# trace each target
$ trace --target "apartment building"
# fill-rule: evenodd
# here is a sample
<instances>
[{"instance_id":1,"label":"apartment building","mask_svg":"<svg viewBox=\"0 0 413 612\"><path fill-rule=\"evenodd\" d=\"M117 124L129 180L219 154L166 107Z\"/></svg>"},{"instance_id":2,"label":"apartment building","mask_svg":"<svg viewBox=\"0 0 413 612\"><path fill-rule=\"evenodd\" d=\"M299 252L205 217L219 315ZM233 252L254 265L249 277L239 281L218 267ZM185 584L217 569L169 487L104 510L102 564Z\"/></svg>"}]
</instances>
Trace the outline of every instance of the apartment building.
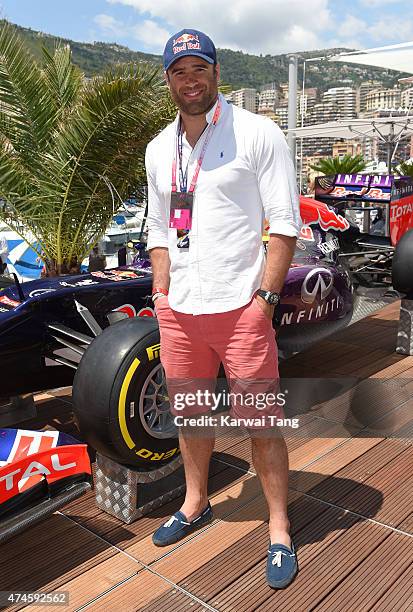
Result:
<instances>
[{"instance_id":1,"label":"apartment building","mask_svg":"<svg viewBox=\"0 0 413 612\"><path fill-rule=\"evenodd\" d=\"M360 154L362 149L360 141L354 140L347 140L340 142L335 142L332 147L332 157L342 157L346 155L354 156Z\"/></svg>"},{"instance_id":2,"label":"apartment building","mask_svg":"<svg viewBox=\"0 0 413 612\"><path fill-rule=\"evenodd\" d=\"M413 114L413 87L412 87L401 92L401 107L404 109L409 111L409 114Z\"/></svg>"},{"instance_id":3,"label":"apartment building","mask_svg":"<svg viewBox=\"0 0 413 612\"><path fill-rule=\"evenodd\" d=\"M366 110L366 99L368 94L373 91L378 89L382 89L383 85L381 81L375 80L370 80L361 84L358 88L356 92L356 110L357 114Z\"/></svg>"},{"instance_id":4,"label":"apartment building","mask_svg":"<svg viewBox=\"0 0 413 612\"><path fill-rule=\"evenodd\" d=\"M370 92L366 95L366 111L398 109L401 107L401 91L397 87L392 89L377 89Z\"/></svg>"},{"instance_id":5,"label":"apartment building","mask_svg":"<svg viewBox=\"0 0 413 612\"><path fill-rule=\"evenodd\" d=\"M259 93L258 108L258 113L266 115L269 111L270 112L274 113L277 103L279 99L279 94L276 87L274 87L264 89Z\"/></svg>"},{"instance_id":6,"label":"apartment building","mask_svg":"<svg viewBox=\"0 0 413 612\"><path fill-rule=\"evenodd\" d=\"M256 113L258 108L258 94L256 89L250 88L243 88L232 92L226 96L226 99L241 108L243 108L251 112Z\"/></svg>"},{"instance_id":7,"label":"apartment building","mask_svg":"<svg viewBox=\"0 0 413 612\"><path fill-rule=\"evenodd\" d=\"M357 116L356 107L356 91L350 87L338 87L336 88L331 88L324 92L322 98L322 102L333 104L338 108L340 118L354 118Z\"/></svg>"}]
</instances>

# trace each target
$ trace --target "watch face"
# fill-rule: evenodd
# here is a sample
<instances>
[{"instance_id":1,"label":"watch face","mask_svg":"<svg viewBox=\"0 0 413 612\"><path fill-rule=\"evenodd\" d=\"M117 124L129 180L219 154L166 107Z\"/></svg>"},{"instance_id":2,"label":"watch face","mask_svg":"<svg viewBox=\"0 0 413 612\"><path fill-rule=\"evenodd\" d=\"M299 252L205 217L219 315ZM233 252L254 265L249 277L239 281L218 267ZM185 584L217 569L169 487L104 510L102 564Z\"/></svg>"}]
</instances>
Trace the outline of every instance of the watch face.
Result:
<instances>
[{"instance_id":1,"label":"watch face","mask_svg":"<svg viewBox=\"0 0 413 612\"><path fill-rule=\"evenodd\" d=\"M268 303L272 305L277 305L279 301L279 297L277 293L271 293L268 297Z\"/></svg>"}]
</instances>

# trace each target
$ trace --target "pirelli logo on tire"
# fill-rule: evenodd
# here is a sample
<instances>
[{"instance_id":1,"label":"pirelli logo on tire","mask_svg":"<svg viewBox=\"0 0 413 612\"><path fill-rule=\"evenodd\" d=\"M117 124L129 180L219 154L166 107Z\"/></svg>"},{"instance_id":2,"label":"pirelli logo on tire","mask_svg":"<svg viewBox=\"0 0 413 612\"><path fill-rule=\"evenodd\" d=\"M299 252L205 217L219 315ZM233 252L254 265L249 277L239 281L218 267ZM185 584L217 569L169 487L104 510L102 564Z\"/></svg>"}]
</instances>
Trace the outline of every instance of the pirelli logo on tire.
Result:
<instances>
[{"instance_id":1,"label":"pirelli logo on tire","mask_svg":"<svg viewBox=\"0 0 413 612\"><path fill-rule=\"evenodd\" d=\"M152 461L163 460L173 457L175 454L179 453L179 447L177 447L165 452L160 452L160 453L152 451L148 449L143 448L136 451L136 455L145 459L148 459Z\"/></svg>"},{"instance_id":2,"label":"pirelli logo on tire","mask_svg":"<svg viewBox=\"0 0 413 612\"><path fill-rule=\"evenodd\" d=\"M147 348L146 350L149 362L160 357L160 343L158 343Z\"/></svg>"}]
</instances>

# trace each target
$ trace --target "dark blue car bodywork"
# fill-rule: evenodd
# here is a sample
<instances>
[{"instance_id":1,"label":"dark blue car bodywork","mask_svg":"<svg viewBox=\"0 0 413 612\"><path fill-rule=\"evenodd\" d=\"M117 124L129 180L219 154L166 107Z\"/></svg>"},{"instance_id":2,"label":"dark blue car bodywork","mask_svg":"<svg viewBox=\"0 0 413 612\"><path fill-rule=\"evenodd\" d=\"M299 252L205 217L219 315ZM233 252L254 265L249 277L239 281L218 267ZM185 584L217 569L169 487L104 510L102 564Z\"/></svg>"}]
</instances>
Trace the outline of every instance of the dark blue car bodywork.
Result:
<instances>
[{"instance_id":1,"label":"dark blue car bodywork","mask_svg":"<svg viewBox=\"0 0 413 612\"><path fill-rule=\"evenodd\" d=\"M53 388L72 384L77 362L95 335L79 311L84 308L102 329L126 316L154 316L151 299L152 277L148 259L137 259L131 266L73 276L41 279L18 285L14 284L0 291L0 358L1 384L0 397ZM324 254L317 246L325 241L325 234L314 232L316 244L302 243L297 250L283 289L281 305L277 308L274 318L280 352L295 352L297 346L303 347L347 325L353 310L351 281L346 271L339 263L336 253Z\"/></svg>"}]
</instances>

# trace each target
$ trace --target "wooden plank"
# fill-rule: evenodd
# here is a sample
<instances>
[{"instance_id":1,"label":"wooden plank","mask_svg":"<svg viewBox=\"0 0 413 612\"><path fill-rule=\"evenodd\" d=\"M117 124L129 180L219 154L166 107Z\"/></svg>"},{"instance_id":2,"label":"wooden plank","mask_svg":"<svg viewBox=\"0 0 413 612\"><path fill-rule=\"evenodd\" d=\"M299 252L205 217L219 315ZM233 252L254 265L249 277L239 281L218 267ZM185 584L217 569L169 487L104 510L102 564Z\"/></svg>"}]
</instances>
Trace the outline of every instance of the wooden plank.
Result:
<instances>
[{"instance_id":1,"label":"wooden plank","mask_svg":"<svg viewBox=\"0 0 413 612\"><path fill-rule=\"evenodd\" d=\"M61 534L58 541L51 537L42 548L31 548L26 556L24 549L20 551L24 557L24 564L21 555L3 564L1 569L2 585L5 590L41 590L47 584L63 584L74 577L84 573L117 554L117 550L109 544L89 533L76 524L73 524L73 528ZM68 521L64 517L60 516L61 521ZM47 530L47 523L43 523L43 527Z\"/></svg>"},{"instance_id":2,"label":"wooden plank","mask_svg":"<svg viewBox=\"0 0 413 612\"><path fill-rule=\"evenodd\" d=\"M373 517L378 520L391 524L399 517L399 523L412 511L408 504L413 502L413 497L408 487L413 485L413 477L409 478L413 470L413 453L411 449L406 447L404 452L391 460L384 466L366 479L361 486L355 488L346 494L338 497L338 504L363 515ZM400 508L398 505L400 500Z\"/></svg>"},{"instance_id":3,"label":"wooden plank","mask_svg":"<svg viewBox=\"0 0 413 612\"><path fill-rule=\"evenodd\" d=\"M335 473L333 477L328 478L312 489L310 493L316 497L332 503L338 503L360 483L364 482L373 474L384 466L390 461L406 450L406 446L398 440L394 440L386 439L378 444L342 469Z\"/></svg>"},{"instance_id":4,"label":"wooden plank","mask_svg":"<svg viewBox=\"0 0 413 612\"><path fill-rule=\"evenodd\" d=\"M403 521L399 523L397 527L401 530L405 532L409 533L413 535L413 511L412 511L405 517Z\"/></svg>"},{"instance_id":5,"label":"wooden plank","mask_svg":"<svg viewBox=\"0 0 413 612\"><path fill-rule=\"evenodd\" d=\"M298 610L308 610L313 609L336 587L343 581L347 581L350 574L360 565L364 565L372 552L384 543L389 536L389 531L380 526L369 523L358 523L351 527L339 538L332 543L318 558L307 564L299 574L293 588L271 593L265 604L258 606L256 610L273 612L275 604L284 611L296 612Z\"/></svg>"},{"instance_id":6,"label":"wooden plank","mask_svg":"<svg viewBox=\"0 0 413 612\"><path fill-rule=\"evenodd\" d=\"M85 521L85 526L103 537L109 542L123 549L152 536L153 532L171 516L182 504L183 500L183 496L180 497L153 511L129 525L125 525L122 521L105 513L100 516ZM219 493L228 490L236 484L242 483L243 496L247 495L247 486L244 480L251 478L236 469L223 466L224 470L210 479L208 485L211 500ZM255 488L250 495L257 495ZM160 555L162 552L158 549Z\"/></svg>"},{"instance_id":7,"label":"wooden plank","mask_svg":"<svg viewBox=\"0 0 413 612\"><path fill-rule=\"evenodd\" d=\"M374 605L370 610L373 612L410 612L413 608L413 591L412 587L413 581L413 565L411 562L410 565L406 571L402 574L392 586Z\"/></svg>"},{"instance_id":8,"label":"wooden plank","mask_svg":"<svg viewBox=\"0 0 413 612\"><path fill-rule=\"evenodd\" d=\"M328 420L346 424L358 428L367 427L388 414L409 399L409 393L402 384L398 387L393 384L389 384L371 379L360 381L349 379L348 384L350 388L344 390L331 399L326 400L314 406L313 413Z\"/></svg>"},{"instance_id":9,"label":"wooden plank","mask_svg":"<svg viewBox=\"0 0 413 612\"><path fill-rule=\"evenodd\" d=\"M268 545L268 533L266 525L262 525L242 538L237 539L224 551L195 571L178 584L182 587L194 593L199 597L214 606L218 604L214 598L237 581L236 595L242 601L242 589L248 589L255 578L264 579L263 573ZM354 517L345 516L344 512L330 509L313 500L302 497L290 503L289 513L292 524L294 539L300 547L300 562L307 556L302 547L308 542L317 540L320 546L324 547L336 537L343 533L344 525L349 526L355 522Z\"/></svg>"},{"instance_id":10,"label":"wooden plank","mask_svg":"<svg viewBox=\"0 0 413 612\"><path fill-rule=\"evenodd\" d=\"M313 488L321 482L344 468L375 446L381 442L383 438L365 438L360 436L356 436L348 440L325 454L319 459L315 460L301 469L290 473L290 487L301 491L306 492Z\"/></svg>"},{"instance_id":11,"label":"wooden plank","mask_svg":"<svg viewBox=\"0 0 413 612\"><path fill-rule=\"evenodd\" d=\"M413 399L410 400L393 409L389 409L388 413L377 420L369 424L369 430L375 431L381 435L390 436L398 436L400 431L408 425L413 424Z\"/></svg>"},{"instance_id":12,"label":"wooden plank","mask_svg":"<svg viewBox=\"0 0 413 612\"><path fill-rule=\"evenodd\" d=\"M343 563L341 551L350 549L355 540L370 546L377 541L377 534L369 531L366 524L356 522L355 517L330 507L319 519L315 519L306 529L293 536L298 550L299 574L291 587L283 591L274 591L266 584L265 569L266 554L262 561L252 570L242 575L208 602L222 612L239 611L248 612L252 609L265 609L273 611L275 609L308 610L312 607L304 600L308 591L317 590L323 587L325 574L327 579L340 579L340 572L344 572L349 563ZM289 599L297 595L296 600L291 604Z\"/></svg>"},{"instance_id":13,"label":"wooden plank","mask_svg":"<svg viewBox=\"0 0 413 612\"><path fill-rule=\"evenodd\" d=\"M406 569L412 565L413 545L413 538L393 533L377 548L340 584L316 607L317 612L329 612L333 610L357 610L357 612L367 612L389 590ZM380 580L376 579L380 575ZM382 571L385 566L386 570Z\"/></svg>"},{"instance_id":14,"label":"wooden plank","mask_svg":"<svg viewBox=\"0 0 413 612\"><path fill-rule=\"evenodd\" d=\"M99 563L87 570L79 574L72 579L57 587L50 584L45 585L41 590L49 592L57 590L69 592L69 605L64 607L60 605L54 606L41 607L40 610L50 610L50 612L61 612L63 608L66 611L71 612L79 609L79 607L84 606L96 598L100 598L104 594L110 592L111 594L116 587L121 585L125 582L139 576L143 573L142 566L121 553L118 553L109 559ZM24 608L25 612L39 612L39 606L28 606ZM133 600L130 600L129 605L133 606Z\"/></svg>"},{"instance_id":15,"label":"wooden plank","mask_svg":"<svg viewBox=\"0 0 413 612\"><path fill-rule=\"evenodd\" d=\"M288 429L284 435L289 455L290 465L292 469L297 469L318 458L351 437L358 430L336 423L332 423L322 419L314 419L303 427L299 427L297 430ZM227 449L227 453L249 463L249 471L256 472L252 463L252 457L250 441L245 440Z\"/></svg>"},{"instance_id":16,"label":"wooden plank","mask_svg":"<svg viewBox=\"0 0 413 612\"><path fill-rule=\"evenodd\" d=\"M210 499L214 514L214 522L177 544L160 548L153 545L152 540L152 533L129 546L125 546L125 550L131 555L147 565L166 555L170 558L170 551L175 550L173 557L179 556L181 551L200 539L203 543L202 548L206 547L205 554L210 555L216 543L218 547L224 544L220 540L222 532L224 538L230 537L232 530L227 534L224 527L230 525L236 528L239 522L235 522L238 515L248 516L247 524L239 526L241 530L246 529L248 532L267 519L267 506L262 500L261 486L257 477L249 477ZM232 515L229 524L223 521L227 515ZM250 516L254 516L256 520L249 522ZM254 510L249 515L248 510L251 506ZM295 497L299 494L294 493Z\"/></svg>"},{"instance_id":17,"label":"wooden plank","mask_svg":"<svg viewBox=\"0 0 413 612\"><path fill-rule=\"evenodd\" d=\"M54 536L55 530L49 530L50 539L41 546L30 547L27 551L19 545L20 555L10 560L2 562L1 568L2 590L44 591L69 590L71 610L75 608L137 572L142 566L92 534L84 530L77 523L72 523L71 528ZM54 515L66 524L71 522L60 515ZM13 540L3 545L6 547L15 545ZM41 525L47 531L47 521ZM22 606L17 606L9 609L17 609ZM35 610L39 609L36 605Z\"/></svg>"},{"instance_id":18,"label":"wooden plank","mask_svg":"<svg viewBox=\"0 0 413 612\"><path fill-rule=\"evenodd\" d=\"M170 583L148 570L143 570L130 580L118 586L106 595L95 602L90 604L87 609L93 612L105 612L119 610L123 612L134 612L138 610L158 610L172 612L176 610L186 611L193 610L197 611L201 610L205 610L205 607L199 604L192 598L184 594L180 590L172 589ZM171 607L160 609L158 605L162 603L164 594L170 594L169 601Z\"/></svg>"},{"instance_id":19,"label":"wooden plank","mask_svg":"<svg viewBox=\"0 0 413 612\"><path fill-rule=\"evenodd\" d=\"M173 612L196 612L202 610L209 610L210 608L196 601L191 599L176 588L173 588L168 591L162 596L153 601L147 605L138 608L142 612L166 612L164 611Z\"/></svg>"}]
</instances>

